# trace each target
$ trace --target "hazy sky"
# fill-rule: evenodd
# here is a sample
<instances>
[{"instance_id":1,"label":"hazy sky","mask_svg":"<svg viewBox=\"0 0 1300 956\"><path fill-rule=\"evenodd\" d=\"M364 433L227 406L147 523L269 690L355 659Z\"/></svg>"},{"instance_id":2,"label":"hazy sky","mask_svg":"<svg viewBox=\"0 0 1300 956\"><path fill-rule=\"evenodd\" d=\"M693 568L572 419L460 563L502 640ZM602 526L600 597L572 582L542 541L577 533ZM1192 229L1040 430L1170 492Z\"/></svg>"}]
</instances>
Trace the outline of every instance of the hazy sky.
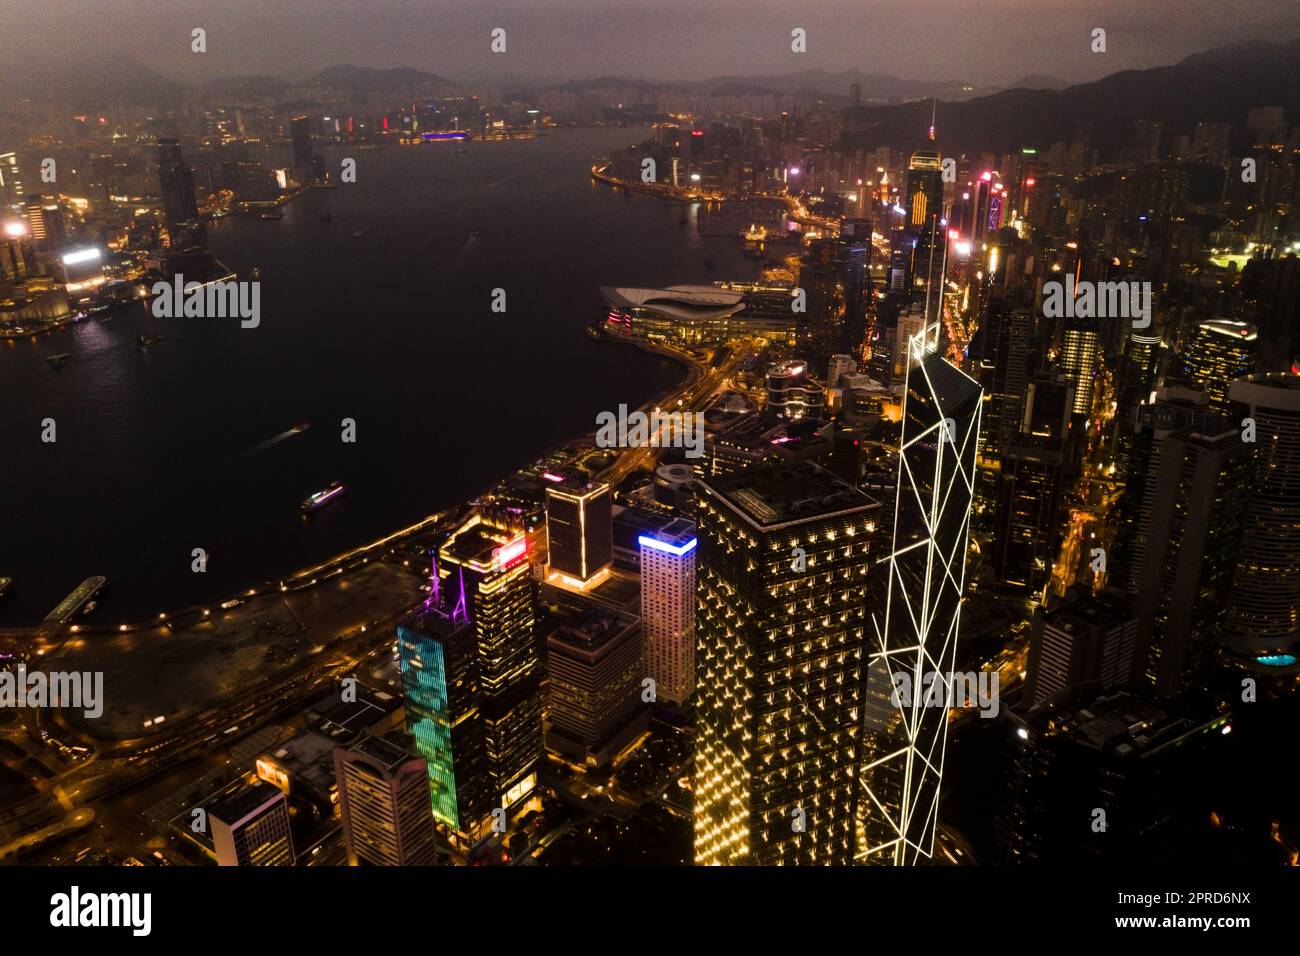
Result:
<instances>
[{"instance_id":1,"label":"hazy sky","mask_svg":"<svg viewBox=\"0 0 1300 956\"><path fill-rule=\"evenodd\" d=\"M969 80L979 84L1004 83L1033 72L1079 81L1095 79L1119 70L1169 64L1192 52L1243 39L1287 39L1300 35L1300 5L1293 0L845 0L0 0L0 64L19 69L32 57L64 59L87 53L127 53L169 76L212 76L259 72L296 79L334 63L422 68L460 80L481 80L493 75L575 77L611 74L664 78L856 68L913 78ZM808 31L808 53L799 56L790 51L790 30L796 26ZM190 30L198 25L208 31L208 53L190 53ZM1090 32L1096 26L1108 30L1108 53L1090 53ZM507 53L489 52L489 32L497 26L507 29Z\"/></svg>"}]
</instances>

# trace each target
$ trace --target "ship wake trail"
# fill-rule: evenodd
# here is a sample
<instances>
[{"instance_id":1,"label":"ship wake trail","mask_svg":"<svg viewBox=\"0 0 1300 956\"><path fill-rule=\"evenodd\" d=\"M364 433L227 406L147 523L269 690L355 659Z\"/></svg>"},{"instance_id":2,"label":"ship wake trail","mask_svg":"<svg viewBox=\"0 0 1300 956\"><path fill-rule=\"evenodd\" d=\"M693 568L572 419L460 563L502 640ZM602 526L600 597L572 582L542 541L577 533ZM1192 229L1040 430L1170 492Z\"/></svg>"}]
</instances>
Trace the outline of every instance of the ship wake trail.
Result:
<instances>
[{"instance_id":1,"label":"ship wake trail","mask_svg":"<svg viewBox=\"0 0 1300 956\"><path fill-rule=\"evenodd\" d=\"M289 429L239 452L218 461L209 467L213 469L220 469L245 460L295 435L294 429Z\"/></svg>"}]
</instances>

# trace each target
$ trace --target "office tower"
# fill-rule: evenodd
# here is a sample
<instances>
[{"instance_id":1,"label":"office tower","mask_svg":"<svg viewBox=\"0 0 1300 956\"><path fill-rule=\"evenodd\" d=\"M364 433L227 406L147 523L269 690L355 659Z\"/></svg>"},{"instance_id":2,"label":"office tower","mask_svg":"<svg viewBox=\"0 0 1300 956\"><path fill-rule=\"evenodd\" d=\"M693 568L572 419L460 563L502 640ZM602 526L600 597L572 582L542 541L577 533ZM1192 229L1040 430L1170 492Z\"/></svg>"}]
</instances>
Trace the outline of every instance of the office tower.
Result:
<instances>
[{"instance_id":1,"label":"office tower","mask_svg":"<svg viewBox=\"0 0 1300 956\"><path fill-rule=\"evenodd\" d=\"M185 222L199 219L192 169L184 159L179 141L160 137L157 141L158 157L158 169L165 219L169 230Z\"/></svg>"},{"instance_id":2,"label":"office tower","mask_svg":"<svg viewBox=\"0 0 1300 956\"><path fill-rule=\"evenodd\" d=\"M942 219L944 215L943 201L942 161L938 150L927 148L913 152L908 168L906 178L906 205L908 226L923 232L929 232L932 220Z\"/></svg>"},{"instance_id":3,"label":"office tower","mask_svg":"<svg viewBox=\"0 0 1300 956\"><path fill-rule=\"evenodd\" d=\"M927 686L935 675L950 675L954 669L966 564L982 401L981 386L941 357L938 326L931 326L912 339L903 414L892 551L887 566L887 591L883 622L877 617L871 667L886 678L906 673L913 689ZM898 700L890 722L869 734L864 744L858 859L871 864L912 865L932 855L948 723L947 708L928 706L920 692Z\"/></svg>"},{"instance_id":4,"label":"office tower","mask_svg":"<svg viewBox=\"0 0 1300 956\"><path fill-rule=\"evenodd\" d=\"M212 833L217 861L219 866L270 866L293 865L295 860L286 796L277 788L260 781L252 786L245 787L207 807L207 816Z\"/></svg>"},{"instance_id":5,"label":"office tower","mask_svg":"<svg viewBox=\"0 0 1300 956\"><path fill-rule=\"evenodd\" d=\"M547 638L548 664L546 741L548 749L583 766L598 768L608 766L615 756L645 730L649 720L649 709L643 701L642 633L640 624L633 615L591 612L562 625Z\"/></svg>"},{"instance_id":6,"label":"office tower","mask_svg":"<svg viewBox=\"0 0 1300 956\"><path fill-rule=\"evenodd\" d=\"M997 582L1024 590L1030 599L1040 600L1047 588L1060 546L1064 513L1063 505L1064 443L1061 438L1021 433L1004 447L997 479L996 529L993 538L993 573Z\"/></svg>"},{"instance_id":7,"label":"office tower","mask_svg":"<svg viewBox=\"0 0 1300 956\"><path fill-rule=\"evenodd\" d=\"M1063 344L1061 352L1061 366L1075 386L1073 413L1090 416L1092 412L1095 389L1095 368L1101 357L1101 345L1096 320L1072 318L1068 319L1063 335Z\"/></svg>"},{"instance_id":8,"label":"office tower","mask_svg":"<svg viewBox=\"0 0 1300 956\"><path fill-rule=\"evenodd\" d=\"M1231 124L1219 122L1197 122L1192 143L1192 160L1222 167L1228 160L1232 128Z\"/></svg>"},{"instance_id":9,"label":"office tower","mask_svg":"<svg viewBox=\"0 0 1300 956\"><path fill-rule=\"evenodd\" d=\"M695 681L695 621L697 541L695 524L685 519L677 519L665 527L638 536L641 578L640 608L644 633L644 654L646 675L655 681L657 699L677 704L685 703L693 694Z\"/></svg>"},{"instance_id":10,"label":"office tower","mask_svg":"<svg viewBox=\"0 0 1300 956\"><path fill-rule=\"evenodd\" d=\"M867 218L842 218L840 224L840 232L836 241L837 269L843 290L844 316L842 333L834 344L838 352L854 357L861 355L865 335L869 292L869 270L872 245L872 223ZM828 386L835 383L828 381Z\"/></svg>"},{"instance_id":11,"label":"office tower","mask_svg":"<svg viewBox=\"0 0 1300 956\"><path fill-rule=\"evenodd\" d=\"M28 226L28 234L33 242L41 251L54 255L60 254L67 241L62 208L57 198L38 195L29 196L26 206L26 214Z\"/></svg>"},{"instance_id":12,"label":"office tower","mask_svg":"<svg viewBox=\"0 0 1300 956\"><path fill-rule=\"evenodd\" d=\"M908 291L911 298L924 302L927 322L935 320L942 308L944 259L947 248L948 228L939 224L944 220L942 162L938 150L927 148L916 151L912 156L906 176L907 203L906 210L907 232L913 240L909 273L913 285ZM916 288L918 278L923 288Z\"/></svg>"},{"instance_id":13,"label":"office tower","mask_svg":"<svg viewBox=\"0 0 1300 956\"><path fill-rule=\"evenodd\" d=\"M1195 784L1220 772L1222 753L1232 744L1224 734L1230 715L1205 708L1158 702L1124 690L1115 690L1099 696L1081 694L1078 701L1020 718L1008 708L1003 711L1005 765L1011 768L1005 781L1003 802L996 810L1002 855L996 864L1095 864L1099 862L1144 865L1160 862L1203 860L1203 848L1188 837L1207 825L1211 808L1206 788Z\"/></svg>"},{"instance_id":14,"label":"office tower","mask_svg":"<svg viewBox=\"0 0 1300 956\"><path fill-rule=\"evenodd\" d=\"M1300 638L1300 374L1255 374L1232 384L1229 397L1248 406L1255 425L1254 468L1225 628L1232 643L1232 654L1245 659L1281 661L1295 659Z\"/></svg>"},{"instance_id":15,"label":"office tower","mask_svg":"<svg viewBox=\"0 0 1300 956\"><path fill-rule=\"evenodd\" d=\"M340 806L349 865L404 866L434 865L437 861L434 819L431 810L428 764L425 759L409 752L398 736L376 737L366 734L349 746L334 748L334 760Z\"/></svg>"},{"instance_id":16,"label":"office tower","mask_svg":"<svg viewBox=\"0 0 1300 956\"><path fill-rule=\"evenodd\" d=\"M1226 319L1212 319L1200 323L1191 341L1183 353L1182 364L1183 375L1209 394L1211 410L1227 411L1229 386L1233 381L1256 371L1255 358L1258 336L1256 328L1248 323Z\"/></svg>"},{"instance_id":17,"label":"office tower","mask_svg":"<svg viewBox=\"0 0 1300 956\"><path fill-rule=\"evenodd\" d=\"M844 354L835 354L829 359L826 383L827 388L833 388L838 386L840 376L844 374L851 374L856 372L856 363L853 356Z\"/></svg>"},{"instance_id":18,"label":"office tower","mask_svg":"<svg viewBox=\"0 0 1300 956\"><path fill-rule=\"evenodd\" d=\"M818 413L824 407L824 393L820 386L809 377L807 363L798 359L781 362L769 368L766 379L766 398L768 410L787 419L797 419Z\"/></svg>"},{"instance_id":19,"label":"office tower","mask_svg":"<svg viewBox=\"0 0 1300 956\"><path fill-rule=\"evenodd\" d=\"M1186 687L1203 685L1217 631L1228 598L1242 525L1245 493L1250 476L1250 446L1242 442L1240 427L1211 416L1201 428L1177 432L1163 439L1149 482L1143 525L1144 543L1140 564L1134 571L1133 607L1139 623L1139 652L1133 676L1163 696L1174 696Z\"/></svg>"},{"instance_id":20,"label":"office tower","mask_svg":"<svg viewBox=\"0 0 1300 956\"><path fill-rule=\"evenodd\" d=\"M799 351L815 364L820 365L829 361L830 355L845 351L839 344L848 337L844 334L846 301L840 266L840 247L835 239L818 239L811 242L800 267L799 284L805 295L804 312L796 314L796 340Z\"/></svg>"},{"instance_id":21,"label":"office tower","mask_svg":"<svg viewBox=\"0 0 1300 956\"><path fill-rule=\"evenodd\" d=\"M1258 354L1259 371L1285 371L1300 372L1300 258L1293 254L1284 257L1262 258L1258 254L1245 264L1239 285L1245 312L1259 331Z\"/></svg>"},{"instance_id":22,"label":"office tower","mask_svg":"<svg viewBox=\"0 0 1300 956\"><path fill-rule=\"evenodd\" d=\"M548 486L546 490L546 525L548 548L548 577L554 577L573 587L584 589L598 584L608 578L613 558L611 500L610 488L607 484L591 481L578 472L568 476L548 474Z\"/></svg>"},{"instance_id":23,"label":"office tower","mask_svg":"<svg viewBox=\"0 0 1300 956\"><path fill-rule=\"evenodd\" d=\"M0 203L5 211L20 211L26 206L24 191L16 154L12 152L0 153Z\"/></svg>"},{"instance_id":24,"label":"office tower","mask_svg":"<svg viewBox=\"0 0 1300 956\"><path fill-rule=\"evenodd\" d=\"M1199 428L1207 421L1209 397L1202 391L1182 386L1166 386L1156 391L1152 401L1141 404L1135 411L1131 424L1123 429L1119 443L1120 448L1127 449L1123 466L1119 473L1125 487L1115 508L1117 528L1114 544L1108 556L1108 580L1132 594L1136 592L1149 541L1152 513L1160 490L1157 484L1164 442L1175 433Z\"/></svg>"},{"instance_id":25,"label":"office tower","mask_svg":"<svg viewBox=\"0 0 1300 956\"><path fill-rule=\"evenodd\" d=\"M467 610L458 605L453 612L444 612L436 600L398 624L399 666L404 691L407 728L427 766L429 797L434 818L450 830L454 843L475 838L496 803L488 765L480 706L478 646L475 626L468 621Z\"/></svg>"},{"instance_id":26,"label":"office tower","mask_svg":"<svg viewBox=\"0 0 1300 956\"><path fill-rule=\"evenodd\" d=\"M1031 310L1016 294L1009 294L990 300L983 329L983 355L981 361L981 373L987 396L988 410L982 454L991 461L999 461L1005 448L1018 432L1025 404L1033 320Z\"/></svg>"},{"instance_id":27,"label":"office tower","mask_svg":"<svg viewBox=\"0 0 1300 956\"><path fill-rule=\"evenodd\" d=\"M868 584L872 563L871 542L880 505L814 464L803 463L760 468L698 482L699 560L698 571L695 803L694 810L695 862L700 865L845 865L852 860L854 804L862 797L857 779L869 606Z\"/></svg>"},{"instance_id":28,"label":"office tower","mask_svg":"<svg viewBox=\"0 0 1300 956\"><path fill-rule=\"evenodd\" d=\"M526 537L479 512L462 524L438 552L444 591L452 586L465 605L474 627L477 646L480 703L489 776L493 784L494 805L509 809L521 801L534 789L543 752L540 685L541 663L535 635L536 587L529 566Z\"/></svg>"},{"instance_id":29,"label":"office tower","mask_svg":"<svg viewBox=\"0 0 1300 956\"><path fill-rule=\"evenodd\" d=\"M293 148L293 161L295 167L310 167L312 163L312 144L311 121L305 114L293 118L291 122L291 132Z\"/></svg>"},{"instance_id":30,"label":"office tower","mask_svg":"<svg viewBox=\"0 0 1300 956\"><path fill-rule=\"evenodd\" d=\"M1065 442L1073 431L1071 420L1074 397L1074 385L1063 373L1041 372L1034 375L1027 385L1023 417L1020 423L1020 431L1034 436L1060 439Z\"/></svg>"},{"instance_id":31,"label":"office tower","mask_svg":"<svg viewBox=\"0 0 1300 956\"><path fill-rule=\"evenodd\" d=\"M1026 697L1030 707L1060 704L1073 692L1089 684L1096 690L1107 690L1127 682L1133 666L1139 627L1122 594L1113 590L1094 597L1079 587L1071 587L1058 605L1055 600L1045 609L1041 608L1035 613L1030 643Z\"/></svg>"}]
</instances>

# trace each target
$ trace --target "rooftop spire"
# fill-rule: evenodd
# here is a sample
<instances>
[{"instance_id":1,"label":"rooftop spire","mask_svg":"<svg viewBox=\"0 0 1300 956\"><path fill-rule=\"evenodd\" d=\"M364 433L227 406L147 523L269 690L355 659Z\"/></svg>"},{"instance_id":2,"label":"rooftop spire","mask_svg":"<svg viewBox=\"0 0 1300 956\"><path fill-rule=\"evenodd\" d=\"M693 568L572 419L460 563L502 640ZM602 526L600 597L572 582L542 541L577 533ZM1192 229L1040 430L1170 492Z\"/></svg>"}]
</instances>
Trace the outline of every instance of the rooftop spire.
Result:
<instances>
[{"instance_id":1,"label":"rooftop spire","mask_svg":"<svg viewBox=\"0 0 1300 956\"><path fill-rule=\"evenodd\" d=\"M937 98L932 98L932 112L931 123L929 127L929 140L933 143L936 139L936 129L935 122L937 106Z\"/></svg>"}]
</instances>

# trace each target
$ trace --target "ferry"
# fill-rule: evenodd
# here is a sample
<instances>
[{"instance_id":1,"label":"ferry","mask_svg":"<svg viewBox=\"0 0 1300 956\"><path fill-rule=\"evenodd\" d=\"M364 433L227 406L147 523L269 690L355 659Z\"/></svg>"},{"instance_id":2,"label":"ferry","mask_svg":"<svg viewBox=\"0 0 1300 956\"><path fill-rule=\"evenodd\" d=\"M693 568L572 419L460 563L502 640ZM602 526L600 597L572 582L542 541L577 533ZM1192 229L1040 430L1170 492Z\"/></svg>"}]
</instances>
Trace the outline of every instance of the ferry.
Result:
<instances>
[{"instance_id":1,"label":"ferry","mask_svg":"<svg viewBox=\"0 0 1300 956\"><path fill-rule=\"evenodd\" d=\"M164 335L148 336L141 334L138 338L139 347L146 348L163 341L167 338Z\"/></svg>"},{"instance_id":2,"label":"ferry","mask_svg":"<svg viewBox=\"0 0 1300 956\"><path fill-rule=\"evenodd\" d=\"M12 584L12 578L4 577L0 577L0 597L4 596L10 588Z\"/></svg>"},{"instance_id":3,"label":"ferry","mask_svg":"<svg viewBox=\"0 0 1300 956\"><path fill-rule=\"evenodd\" d=\"M302 502L301 509L304 514L310 513L324 506L330 502L340 497L345 493L346 489L342 482L334 481L325 489L311 495Z\"/></svg>"},{"instance_id":4,"label":"ferry","mask_svg":"<svg viewBox=\"0 0 1300 956\"><path fill-rule=\"evenodd\" d=\"M47 357L47 361L54 369L60 369L66 365L71 358L71 353L61 353Z\"/></svg>"},{"instance_id":5,"label":"ferry","mask_svg":"<svg viewBox=\"0 0 1300 956\"><path fill-rule=\"evenodd\" d=\"M476 228L471 231L471 238L481 238L482 234L481 230Z\"/></svg>"},{"instance_id":6,"label":"ferry","mask_svg":"<svg viewBox=\"0 0 1300 956\"><path fill-rule=\"evenodd\" d=\"M291 432L295 434L301 433L307 430L311 425L310 421L303 420L294 424L291 428Z\"/></svg>"}]
</instances>

